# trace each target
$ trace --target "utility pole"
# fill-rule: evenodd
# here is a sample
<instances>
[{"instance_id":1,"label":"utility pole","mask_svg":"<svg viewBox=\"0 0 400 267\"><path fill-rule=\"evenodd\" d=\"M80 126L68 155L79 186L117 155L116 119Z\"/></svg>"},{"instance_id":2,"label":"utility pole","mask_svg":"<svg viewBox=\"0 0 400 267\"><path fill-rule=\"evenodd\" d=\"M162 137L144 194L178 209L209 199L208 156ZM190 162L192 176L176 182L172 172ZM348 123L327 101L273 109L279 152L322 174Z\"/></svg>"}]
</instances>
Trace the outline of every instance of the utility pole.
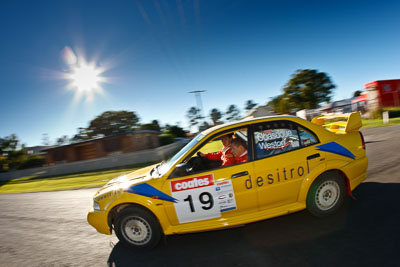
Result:
<instances>
[{"instance_id":1,"label":"utility pole","mask_svg":"<svg viewBox=\"0 0 400 267\"><path fill-rule=\"evenodd\" d=\"M195 94L196 99L197 107L200 111L200 115L202 119L204 118L203 114L203 110L201 98L201 93L206 92L205 90L197 90L193 91L188 92L194 94Z\"/></svg>"}]
</instances>

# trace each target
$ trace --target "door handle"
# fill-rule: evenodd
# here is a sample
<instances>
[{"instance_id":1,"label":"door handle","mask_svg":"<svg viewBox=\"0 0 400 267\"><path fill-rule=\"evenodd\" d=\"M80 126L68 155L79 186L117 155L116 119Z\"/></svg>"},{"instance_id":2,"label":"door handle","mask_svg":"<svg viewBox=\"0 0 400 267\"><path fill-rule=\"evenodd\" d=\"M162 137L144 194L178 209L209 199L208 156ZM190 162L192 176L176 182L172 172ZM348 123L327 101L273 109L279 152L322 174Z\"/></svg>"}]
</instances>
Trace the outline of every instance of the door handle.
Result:
<instances>
[{"instance_id":1,"label":"door handle","mask_svg":"<svg viewBox=\"0 0 400 267\"><path fill-rule=\"evenodd\" d=\"M320 157L320 154L318 153L311 155L307 157L307 160L309 160Z\"/></svg>"},{"instance_id":2,"label":"door handle","mask_svg":"<svg viewBox=\"0 0 400 267\"><path fill-rule=\"evenodd\" d=\"M231 177L232 179L248 175L248 171L242 171L244 172L237 173L232 175Z\"/></svg>"}]
</instances>

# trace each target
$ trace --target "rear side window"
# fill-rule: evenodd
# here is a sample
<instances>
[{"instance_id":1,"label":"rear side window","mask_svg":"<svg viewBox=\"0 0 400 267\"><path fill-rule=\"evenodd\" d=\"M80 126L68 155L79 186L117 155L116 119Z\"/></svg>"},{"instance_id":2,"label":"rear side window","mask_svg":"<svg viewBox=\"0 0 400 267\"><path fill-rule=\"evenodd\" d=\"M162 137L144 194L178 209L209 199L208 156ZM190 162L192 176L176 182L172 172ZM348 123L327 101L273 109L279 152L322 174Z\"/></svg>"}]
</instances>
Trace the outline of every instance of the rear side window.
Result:
<instances>
[{"instance_id":1,"label":"rear side window","mask_svg":"<svg viewBox=\"0 0 400 267\"><path fill-rule=\"evenodd\" d=\"M256 159L259 159L279 154L296 149L300 148L300 144L299 137L297 130L297 125L289 121L276 121L272 122L269 122L254 126L254 143L255 155Z\"/></svg>"},{"instance_id":2,"label":"rear side window","mask_svg":"<svg viewBox=\"0 0 400 267\"><path fill-rule=\"evenodd\" d=\"M308 146L318 143L318 139L314 134L307 130L301 127L298 127L301 143L301 145L305 147Z\"/></svg>"}]
</instances>

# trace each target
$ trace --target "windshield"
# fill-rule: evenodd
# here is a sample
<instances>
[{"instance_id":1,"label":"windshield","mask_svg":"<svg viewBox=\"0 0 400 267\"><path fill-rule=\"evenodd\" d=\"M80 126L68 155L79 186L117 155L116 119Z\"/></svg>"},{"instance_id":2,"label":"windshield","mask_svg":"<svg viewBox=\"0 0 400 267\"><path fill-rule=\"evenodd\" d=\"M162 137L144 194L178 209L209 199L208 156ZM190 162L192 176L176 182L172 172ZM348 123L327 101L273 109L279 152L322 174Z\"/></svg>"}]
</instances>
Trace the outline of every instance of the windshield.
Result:
<instances>
[{"instance_id":1,"label":"windshield","mask_svg":"<svg viewBox=\"0 0 400 267\"><path fill-rule=\"evenodd\" d=\"M157 172L152 172L152 176L160 177L166 173L184 154L190 150L202 140L205 136L204 134L200 133L194 138L191 141L169 160L157 166L158 170Z\"/></svg>"}]
</instances>

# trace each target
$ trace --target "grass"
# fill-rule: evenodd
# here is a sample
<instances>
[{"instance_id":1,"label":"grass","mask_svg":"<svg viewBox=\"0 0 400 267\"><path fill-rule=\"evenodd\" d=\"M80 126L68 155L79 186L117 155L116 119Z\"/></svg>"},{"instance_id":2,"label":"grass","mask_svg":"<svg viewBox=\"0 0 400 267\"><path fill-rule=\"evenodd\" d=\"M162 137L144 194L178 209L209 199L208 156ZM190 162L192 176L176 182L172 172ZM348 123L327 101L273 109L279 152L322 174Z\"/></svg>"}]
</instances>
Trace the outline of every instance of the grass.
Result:
<instances>
[{"instance_id":1,"label":"grass","mask_svg":"<svg viewBox=\"0 0 400 267\"><path fill-rule=\"evenodd\" d=\"M0 181L0 194L36 192L53 191L78 189L99 187L105 184L110 180L114 178L131 172L145 166L134 166L123 168L96 171L92 171L80 173L66 175L43 177L29 176L15 179L8 181ZM209 153L218 151L221 149L222 145L221 141L212 141L200 150L204 153ZM152 164L150 163L146 165Z\"/></svg>"},{"instance_id":2,"label":"grass","mask_svg":"<svg viewBox=\"0 0 400 267\"><path fill-rule=\"evenodd\" d=\"M46 177L41 177L39 178L34 176L24 177L8 181L0 181L0 194L15 193L36 192L51 191L66 190L88 188L99 187L103 185L113 178L126 174L138 169L140 168L136 166L137 167L131 167L120 169L103 170L99 171L93 171L82 173L66 175Z\"/></svg>"},{"instance_id":3,"label":"grass","mask_svg":"<svg viewBox=\"0 0 400 267\"><path fill-rule=\"evenodd\" d=\"M387 124L383 124L383 120L381 119L380 119L362 120L362 129L369 128L383 127L386 126L396 125L400 124L400 118L391 118L393 119L389 119L389 123Z\"/></svg>"}]
</instances>

